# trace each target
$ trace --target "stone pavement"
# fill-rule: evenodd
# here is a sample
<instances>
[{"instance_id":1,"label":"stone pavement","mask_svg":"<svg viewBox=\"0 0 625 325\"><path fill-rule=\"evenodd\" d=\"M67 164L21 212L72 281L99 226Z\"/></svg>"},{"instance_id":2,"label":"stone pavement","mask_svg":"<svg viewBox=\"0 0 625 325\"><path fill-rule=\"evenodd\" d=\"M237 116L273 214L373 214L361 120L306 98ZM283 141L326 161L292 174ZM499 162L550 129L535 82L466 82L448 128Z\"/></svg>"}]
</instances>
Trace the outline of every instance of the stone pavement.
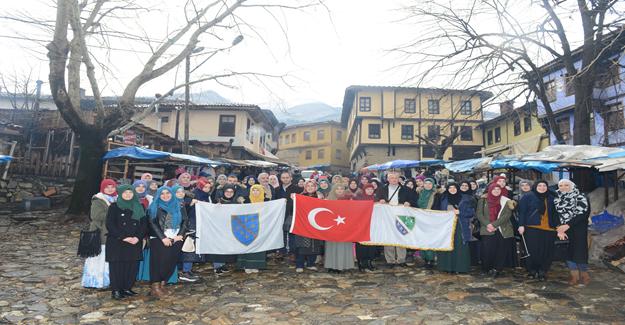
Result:
<instances>
[{"instance_id":1,"label":"stone pavement","mask_svg":"<svg viewBox=\"0 0 625 325\"><path fill-rule=\"evenodd\" d=\"M476 275L428 274L420 268L384 269L372 273L331 275L324 272L308 272L297 274L284 263L270 263L269 270L256 274L234 272L217 278L207 264L196 268L204 280L200 283L175 285L173 297L158 301L146 296L149 287L144 283L137 286L140 297L120 302L110 300L110 292L80 288L82 261L75 253L81 224L61 224L59 212L12 216L20 221L0 215L0 323L49 324L91 323L96 324L420 324L485 324L545 323L568 324L625 324L625 275L597 267L592 268L593 283L587 287L567 288L565 271L559 263L548 282L526 280L522 271L509 272L506 277L494 280Z\"/></svg>"}]
</instances>

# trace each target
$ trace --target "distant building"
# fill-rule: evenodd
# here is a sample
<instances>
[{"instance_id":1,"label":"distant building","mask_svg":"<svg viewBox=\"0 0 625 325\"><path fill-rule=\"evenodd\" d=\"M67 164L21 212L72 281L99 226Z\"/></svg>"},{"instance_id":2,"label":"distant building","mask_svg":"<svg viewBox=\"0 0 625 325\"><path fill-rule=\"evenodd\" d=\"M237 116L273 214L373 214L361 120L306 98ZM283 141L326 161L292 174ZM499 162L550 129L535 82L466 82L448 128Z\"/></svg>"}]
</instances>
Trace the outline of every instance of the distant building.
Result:
<instances>
[{"instance_id":1,"label":"distant building","mask_svg":"<svg viewBox=\"0 0 625 325\"><path fill-rule=\"evenodd\" d=\"M279 137L279 145L278 156L294 165L304 169L312 168L343 172L349 170L348 155L348 151L346 141L346 132L339 122L331 121L326 121L288 126L283 129Z\"/></svg>"},{"instance_id":2,"label":"distant building","mask_svg":"<svg viewBox=\"0 0 625 325\"><path fill-rule=\"evenodd\" d=\"M610 44L597 63L598 71L598 81L595 85L593 95L593 112L590 112L590 120L591 144L605 146L625 146L625 115L623 110L625 102L625 76L622 68L625 64L625 57L622 52L625 44L625 33L614 33L604 38L605 44ZM566 69L561 61L555 59L539 68L542 74L550 104L555 116L555 121L559 127L566 144L573 144L574 111L575 105L575 91L572 82L568 82ZM575 66L579 67L581 63L581 48L573 50L572 54L576 60ZM540 119L546 117L544 106L539 100L538 105L538 111ZM557 142L553 132L549 132L550 141L553 145ZM619 39L614 38L619 35Z\"/></svg>"},{"instance_id":3,"label":"distant building","mask_svg":"<svg viewBox=\"0 0 625 325\"><path fill-rule=\"evenodd\" d=\"M482 102L493 96L489 92L461 90L374 86L351 86L346 89L343 104L341 123L346 129L350 166L354 171L369 165L399 159L425 160L434 158L434 148L426 142L423 138L436 139L450 134L454 127L460 134L444 154L444 159L466 159L476 157L476 153L482 149L483 143L481 131L475 128L483 122Z\"/></svg>"},{"instance_id":4,"label":"distant building","mask_svg":"<svg viewBox=\"0 0 625 325\"><path fill-rule=\"evenodd\" d=\"M483 156L493 156L499 154L520 154L538 152L549 145L549 137L546 131L542 126L537 117L536 107L536 103L530 103L514 109L513 102L509 101L500 104L500 115L494 118L484 122L477 127L483 131L484 148L481 152Z\"/></svg>"},{"instance_id":5,"label":"distant building","mask_svg":"<svg viewBox=\"0 0 625 325\"><path fill-rule=\"evenodd\" d=\"M255 105L233 104L219 104L217 105L190 105L189 110L190 117L189 138L194 151L200 151L211 157L225 157L234 159L269 160L267 161L278 160L275 154L277 150L277 136L284 125L279 123L271 111L261 109ZM179 115L178 140L184 140L184 113L181 105L161 104L158 108L158 112L147 117L140 122L148 127L163 133L173 138L176 138L176 125L177 111Z\"/></svg>"}]
</instances>

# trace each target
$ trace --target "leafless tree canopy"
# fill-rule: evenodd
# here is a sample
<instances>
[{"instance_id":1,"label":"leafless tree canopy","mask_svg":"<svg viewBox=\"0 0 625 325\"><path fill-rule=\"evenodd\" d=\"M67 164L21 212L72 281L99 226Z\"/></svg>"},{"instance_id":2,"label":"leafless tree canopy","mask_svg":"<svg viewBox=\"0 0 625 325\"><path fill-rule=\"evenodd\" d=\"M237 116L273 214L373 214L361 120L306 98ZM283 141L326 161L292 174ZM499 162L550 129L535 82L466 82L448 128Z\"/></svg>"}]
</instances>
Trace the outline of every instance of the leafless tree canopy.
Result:
<instances>
[{"instance_id":1,"label":"leafless tree canopy","mask_svg":"<svg viewBox=\"0 0 625 325\"><path fill-rule=\"evenodd\" d=\"M561 62L574 86L576 95L575 128L575 144L586 144L590 142L587 128L589 115L592 110L592 88L601 70L601 64L607 50L614 47L614 42L622 38L625 3L614 0L556 0L527 0L523 1L493 0L453 1L435 0L416 0L403 9L406 22L414 23L418 32L411 41L392 50L402 56L402 64L398 66L411 72L407 82L412 84L435 83L451 88L492 90L498 100L523 98L528 101L536 99L541 100L551 128L558 140L562 140L558 127L555 123L543 80L543 71L539 68L548 61L557 60ZM581 47L580 54L574 51L577 46Z\"/></svg>"}]
</instances>

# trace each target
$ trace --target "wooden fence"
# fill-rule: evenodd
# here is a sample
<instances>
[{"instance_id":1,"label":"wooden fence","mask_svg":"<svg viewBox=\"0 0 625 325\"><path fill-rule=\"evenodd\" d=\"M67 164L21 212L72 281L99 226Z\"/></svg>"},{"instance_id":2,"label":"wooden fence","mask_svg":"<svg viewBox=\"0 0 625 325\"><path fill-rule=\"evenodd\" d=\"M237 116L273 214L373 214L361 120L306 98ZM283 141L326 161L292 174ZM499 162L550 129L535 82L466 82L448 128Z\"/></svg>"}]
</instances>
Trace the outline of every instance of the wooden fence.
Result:
<instances>
[{"instance_id":1,"label":"wooden fence","mask_svg":"<svg viewBox=\"0 0 625 325\"><path fill-rule=\"evenodd\" d=\"M79 163L77 155L73 157L65 155L59 155L49 154L46 158L41 151L32 151L30 158L20 157L15 157L11 164L9 173L14 174L19 174L39 176L58 177L67 177L71 178L76 177Z\"/></svg>"}]
</instances>

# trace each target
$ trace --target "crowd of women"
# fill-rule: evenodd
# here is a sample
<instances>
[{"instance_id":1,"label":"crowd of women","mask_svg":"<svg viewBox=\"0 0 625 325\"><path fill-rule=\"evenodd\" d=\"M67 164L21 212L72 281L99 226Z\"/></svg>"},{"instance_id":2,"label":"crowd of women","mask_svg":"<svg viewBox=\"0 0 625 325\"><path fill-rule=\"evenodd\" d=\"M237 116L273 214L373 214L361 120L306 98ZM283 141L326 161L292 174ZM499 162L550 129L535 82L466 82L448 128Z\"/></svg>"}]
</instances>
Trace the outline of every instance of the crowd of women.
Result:
<instances>
[{"instance_id":1,"label":"crowd of women","mask_svg":"<svg viewBox=\"0 0 625 325\"><path fill-rule=\"evenodd\" d=\"M267 267L267 253L280 260L285 258L294 262L295 272L316 271L320 262L329 273L338 273L357 268L363 272L375 271L374 261L382 250L387 267L406 267L407 256L421 259L423 268L455 273L468 273L472 266L480 266L483 275L500 277L505 268L519 266L520 259L531 277L544 281L556 254L565 260L570 271L570 285L589 283L587 230L589 213L588 201L572 182L563 178L554 190L544 181L519 183L520 192L513 197L505 176L498 176L484 189L472 180L437 185L435 179L420 175L414 178L406 178L395 172L388 172L384 182L368 175L352 178L336 175L315 175L309 179L295 179L288 171L272 175L264 173L239 179L238 175L193 178L189 173L181 172L176 178L165 181L161 187L148 173L131 185L118 185L111 179L102 180L100 192L92 197L90 230L100 229L102 246L101 255L86 258L81 285L92 288L110 288L114 300L136 295L132 289L137 280L151 282L150 294L158 298L173 294L166 285L179 281L194 282L199 279L192 271L194 263L212 263L216 275L228 272L230 265L247 273L256 273ZM457 216L453 251L414 251L399 247L375 247L346 242L325 242L288 233L292 218L293 193L328 200L368 200L383 204L402 205L423 209L454 211ZM196 219L194 205L199 201L218 204L255 203L286 198L287 206L284 227L285 248L278 251L235 255L200 255L182 247L194 238ZM516 236L525 250L522 256L518 256Z\"/></svg>"}]
</instances>

